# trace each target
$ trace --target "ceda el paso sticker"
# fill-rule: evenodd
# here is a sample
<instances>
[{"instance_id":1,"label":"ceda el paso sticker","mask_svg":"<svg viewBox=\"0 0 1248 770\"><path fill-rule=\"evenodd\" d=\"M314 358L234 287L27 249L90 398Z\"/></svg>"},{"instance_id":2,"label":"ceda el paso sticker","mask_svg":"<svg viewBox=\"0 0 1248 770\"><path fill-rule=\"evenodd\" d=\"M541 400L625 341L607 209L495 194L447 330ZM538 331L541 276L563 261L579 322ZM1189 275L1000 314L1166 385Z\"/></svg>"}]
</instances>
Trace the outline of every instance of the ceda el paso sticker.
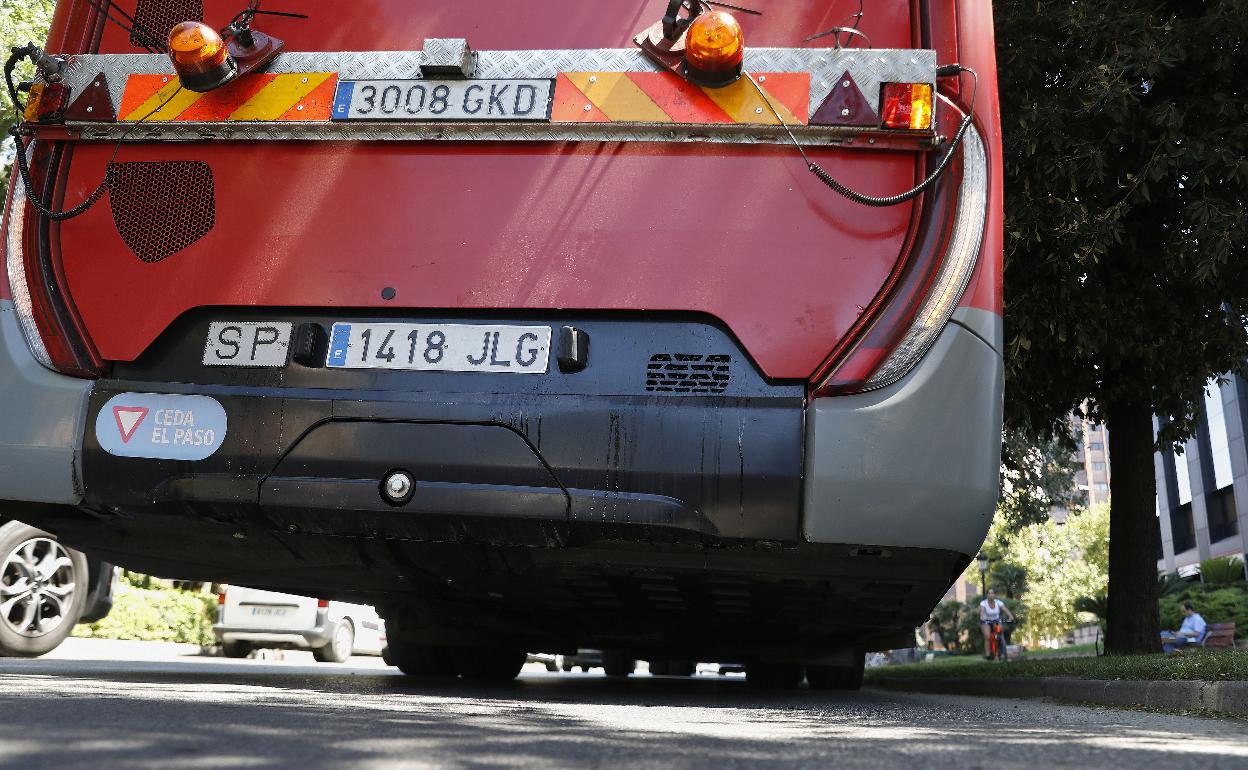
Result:
<instances>
[{"instance_id":1,"label":"ceda el paso sticker","mask_svg":"<svg viewBox=\"0 0 1248 770\"><path fill-rule=\"evenodd\" d=\"M104 450L114 456L137 458L183 460L202 460L212 455L221 445L227 433L227 415L220 403L208 396L188 395L125 393L112 397L97 415L95 426L97 439Z\"/></svg>"}]
</instances>

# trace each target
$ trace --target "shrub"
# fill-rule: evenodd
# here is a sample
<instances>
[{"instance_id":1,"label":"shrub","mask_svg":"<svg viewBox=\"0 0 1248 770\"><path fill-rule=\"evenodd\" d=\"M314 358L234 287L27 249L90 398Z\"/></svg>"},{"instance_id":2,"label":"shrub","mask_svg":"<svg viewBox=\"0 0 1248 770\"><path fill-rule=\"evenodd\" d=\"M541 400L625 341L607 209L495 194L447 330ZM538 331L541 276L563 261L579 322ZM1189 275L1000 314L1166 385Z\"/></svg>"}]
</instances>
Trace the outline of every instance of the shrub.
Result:
<instances>
[{"instance_id":1,"label":"shrub","mask_svg":"<svg viewBox=\"0 0 1248 770\"><path fill-rule=\"evenodd\" d=\"M1159 601L1159 614L1162 629L1178 629L1183 619L1181 610L1183 602L1191 601L1195 609L1209 624L1227 622L1234 622L1236 626L1236 638L1248 637L1248 593L1242 585L1233 587L1214 588L1193 584L1182 595L1162 597Z\"/></svg>"},{"instance_id":2,"label":"shrub","mask_svg":"<svg viewBox=\"0 0 1248 770\"><path fill-rule=\"evenodd\" d=\"M1200 573L1204 583L1213 586L1226 586L1244 581L1244 563L1239 557L1220 557L1205 560L1200 563Z\"/></svg>"},{"instance_id":3,"label":"shrub","mask_svg":"<svg viewBox=\"0 0 1248 770\"><path fill-rule=\"evenodd\" d=\"M116 588L113 607L109 615L94 624L77 626L73 634L78 637L188 643L206 646L213 643L212 624L216 606L215 598L210 595L173 590L139 588L122 581Z\"/></svg>"}]
</instances>

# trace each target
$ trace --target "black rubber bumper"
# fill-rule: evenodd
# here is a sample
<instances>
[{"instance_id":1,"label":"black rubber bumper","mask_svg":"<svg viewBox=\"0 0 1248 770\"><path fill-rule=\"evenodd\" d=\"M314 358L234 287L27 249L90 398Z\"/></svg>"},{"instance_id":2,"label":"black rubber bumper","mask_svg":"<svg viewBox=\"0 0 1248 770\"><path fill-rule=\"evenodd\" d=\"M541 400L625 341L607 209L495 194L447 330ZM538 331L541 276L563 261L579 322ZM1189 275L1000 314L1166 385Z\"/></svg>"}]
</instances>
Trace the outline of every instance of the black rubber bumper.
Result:
<instances>
[{"instance_id":1,"label":"black rubber bumper","mask_svg":"<svg viewBox=\"0 0 1248 770\"><path fill-rule=\"evenodd\" d=\"M431 541L472 540L490 544L561 545L585 530L595 538L637 540L706 539L792 541L798 538L801 486L803 385L764 381L729 335L714 325L676 320L627 321L569 317L488 319L490 323L550 324L557 340L566 325L592 341L585 368L562 372L552 351L550 372L540 377L502 374L333 370L291 362L280 370L205 367L200 363L209 320L284 320L326 328L340 318L219 311L183 320L139 362L117 367L114 378L97 383L90 400L83 463L87 507L103 512L196 518L248 530ZM108 400L123 392L209 395L223 405L230 428L218 451L201 461L115 457L103 449L92 427ZM382 480L399 470L416 480L410 497L397 504L381 493ZM715 379L680 376L713 370ZM438 321L463 322L463 318L444 315Z\"/></svg>"}]
</instances>

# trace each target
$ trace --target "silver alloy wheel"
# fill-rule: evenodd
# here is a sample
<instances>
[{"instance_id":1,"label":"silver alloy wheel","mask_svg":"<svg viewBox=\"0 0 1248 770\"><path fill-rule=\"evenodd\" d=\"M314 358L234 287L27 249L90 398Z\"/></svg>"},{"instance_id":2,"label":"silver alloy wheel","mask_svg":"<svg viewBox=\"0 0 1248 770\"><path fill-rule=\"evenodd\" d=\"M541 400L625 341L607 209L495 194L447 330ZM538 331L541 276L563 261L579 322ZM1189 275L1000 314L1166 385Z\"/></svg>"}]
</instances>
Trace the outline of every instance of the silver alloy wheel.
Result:
<instances>
[{"instance_id":1,"label":"silver alloy wheel","mask_svg":"<svg viewBox=\"0 0 1248 770\"><path fill-rule=\"evenodd\" d=\"M73 606L73 597L76 586L73 563L67 551L58 541L45 537L36 537L20 543L5 556L0 571L0 621L20 635L30 638L42 637L58 629L66 622L72 622L67 616L68 609Z\"/></svg>"}]
</instances>

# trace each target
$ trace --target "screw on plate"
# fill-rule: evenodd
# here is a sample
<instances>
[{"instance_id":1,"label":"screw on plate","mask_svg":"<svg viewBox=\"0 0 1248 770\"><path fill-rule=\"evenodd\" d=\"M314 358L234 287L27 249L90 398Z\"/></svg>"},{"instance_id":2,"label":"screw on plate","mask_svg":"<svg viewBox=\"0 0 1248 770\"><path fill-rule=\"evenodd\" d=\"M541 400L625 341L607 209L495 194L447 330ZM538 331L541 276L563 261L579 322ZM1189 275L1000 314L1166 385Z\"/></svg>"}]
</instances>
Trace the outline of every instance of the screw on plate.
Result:
<instances>
[{"instance_id":1,"label":"screw on plate","mask_svg":"<svg viewBox=\"0 0 1248 770\"><path fill-rule=\"evenodd\" d=\"M303 77L301 81L303 84L307 84L308 83L308 79L307 77Z\"/></svg>"},{"instance_id":2,"label":"screw on plate","mask_svg":"<svg viewBox=\"0 0 1248 770\"><path fill-rule=\"evenodd\" d=\"M304 109L304 105L302 104L300 104L296 106L297 111L301 111Z\"/></svg>"},{"instance_id":3,"label":"screw on plate","mask_svg":"<svg viewBox=\"0 0 1248 770\"><path fill-rule=\"evenodd\" d=\"M585 111L588 112L592 110L592 104L586 104L584 108Z\"/></svg>"},{"instance_id":4,"label":"screw on plate","mask_svg":"<svg viewBox=\"0 0 1248 770\"><path fill-rule=\"evenodd\" d=\"M755 110L756 114L762 114L763 112L763 108L758 106Z\"/></svg>"},{"instance_id":5,"label":"screw on plate","mask_svg":"<svg viewBox=\"0 0 1248 770\"><path fill-rule=\"evenodd\" d=\"M403 504L410 498L414 488L414 479L405 471L394 471L387 475L382 484L382 493L386 500L393 504Z\"/></svg>"},{"instance_id":6,"label":"screw on plate","mask_svg":"<svg viewBox=\"0 0 1248 770\"><path fill-rule=\"evenodd\" d=\"M844 117L848 117L850 114L850 110L847 108L843 108L841 111L841 115Z\"/></svg>"},{"instance_id":7,"label":"screw on plate","mask_svg":"<svg viewBox=\"0 0 1248 770\"><path fill-rule=\"evenodd\" d=\"M595 76L590 76L589 78L589 82L592 83L596 83L597 81L597 77Z\"/></svg>"},{"instance_id":8,"label":"screw on plate","mask_svg":"<svg viewBox=\"0 0 1248 770\"><path fill-rule=\"evenodd\" d=\"M90 113L91 112L93 111L93 107L89 106L86 107L86 112Z\"/></svg>"},{"instance_id":9,"label":"screw on plate","mask_svg":"<svg viewBox=\"0 0 1248 770\"><path fill-rule=\"evenodd\" d=\"M761 83L766 81L766 76L764 75L759 75L757 79L757 81Z\"/></svg>"},{"instance_id":10,"label":"screw on plate","mask_svg":"<svg viewBox=\"0 0 1248 770\"><path fill-rule=\"evenodd\" d=\"M845 88L849 88L851 84L849 80L846 80L842 82L842 87Z\"/></svg>"}]
</instances>

